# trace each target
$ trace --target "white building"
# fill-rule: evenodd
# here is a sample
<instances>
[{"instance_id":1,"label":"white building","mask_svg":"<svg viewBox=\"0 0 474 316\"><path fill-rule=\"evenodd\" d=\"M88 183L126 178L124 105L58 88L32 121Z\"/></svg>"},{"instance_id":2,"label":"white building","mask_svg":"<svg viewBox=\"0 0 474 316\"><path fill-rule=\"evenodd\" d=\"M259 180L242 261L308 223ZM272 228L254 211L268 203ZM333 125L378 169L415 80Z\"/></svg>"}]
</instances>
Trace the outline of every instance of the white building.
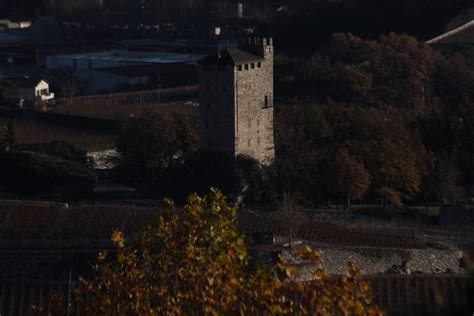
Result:
<instances>
[{"instance_id":1,"label":"white building","mask_svg":"<svg viewBox=\"0 0 474 316\"><path fill-rule=\"evenodd\" d=\"M14 78L9 80L14 86L4 91L3 96L5 99L13 101L18 101L22 100L31 102L46 101L54 99L54 93L49 92L49 83L46 81L41 79L21 78Z\"/></svg>"},{"instance_id":2,"label":"white building","mask_svg":"<svg viewBox=\"0 0 474 316\"><path fill-rule=\"evenodd\" d=\"M0 29L4 30L3 31L11 29L21 29L28 28L32 25L31 21L22 21L14 22L8 19L0 19Z\"/></svg>"}]
</instances>

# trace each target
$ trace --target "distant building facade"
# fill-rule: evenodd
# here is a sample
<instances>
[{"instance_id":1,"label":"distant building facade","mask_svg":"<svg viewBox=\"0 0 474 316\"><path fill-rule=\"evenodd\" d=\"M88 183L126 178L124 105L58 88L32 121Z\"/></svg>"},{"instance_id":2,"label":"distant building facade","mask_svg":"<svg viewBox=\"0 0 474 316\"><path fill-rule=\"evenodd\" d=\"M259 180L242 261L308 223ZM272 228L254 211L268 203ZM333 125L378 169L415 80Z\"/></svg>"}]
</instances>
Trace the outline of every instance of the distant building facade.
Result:
<instances>
[{"instance_id":1,"label":"distant building facade","mask_svg":"<svg viewBox=\"0 0 474 316\"><path fill-rule=\"evenodd\" d=\"M189 63L196 62L203 58L204 54L180 53L144 52L138 52L114 50L114 51L81 54L61 55L54 55L46 57L46 67L49 69L63 69L68 68L74 71L89 69L93 69L117 67L121 67L145 65L152 65L168 63Z\"/></svg>"},{"instance_id":2,"label":"distant building facade","mask_svg":"<svg viewBox=\"0 0 474 316\"><path fill-rule=\"evenodd\" d=\"M240 49L227 49L207 57L200 62L199 80L200 84L200 146L207 149L222 151L234 155L245 155L251 157L264 164L270 163L274 158L273 103L273 44L271 38L255 38L250 40Z\"/></svg>"},{"instance_id":3,"label":"distant building facade","mask_svg":"<svg viewBox=\"0 0 474 316\"><path fill-rule=\"evenodd\" d=\"M197 84L197 66L193 63L168 63L161 64L119 67L90 69L77 71L75 74L84 84L85 93L92 94L114 92L135 86L141 90L154 89L161 87L193 86Z\"/></svg>"}]
</instances>

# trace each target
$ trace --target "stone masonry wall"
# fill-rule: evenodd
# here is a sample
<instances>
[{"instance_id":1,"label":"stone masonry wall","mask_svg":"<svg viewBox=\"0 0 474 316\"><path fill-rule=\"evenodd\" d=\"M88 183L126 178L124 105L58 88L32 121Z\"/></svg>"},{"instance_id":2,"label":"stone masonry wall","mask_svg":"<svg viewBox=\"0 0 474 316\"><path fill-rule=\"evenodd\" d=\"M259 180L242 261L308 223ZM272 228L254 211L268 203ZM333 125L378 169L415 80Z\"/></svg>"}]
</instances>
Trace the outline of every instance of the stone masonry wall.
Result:
<instances>
[{"instance_id":1,"label":"stone masonry wall","mask_svg":"<svg viewBox=\"0 0 474 316\"><path fill-rule=\"evenodd\" d=\"M236 154L243 154L254 158L263 163L268 163L272 161L274 157L273 111L273 47L270 45L265 45L254 49L261 50L260 54L265 56L265 61L248 64L248 70L245 64L241 71L236 68L235 73L236 82L235 84L236 96L235 102L236 134L235 144L236 150Z\"/></svg>"},{"instance_id":2,"label":"stone masonry wall","mask_svg":"<svg viewBox=\"0 0 474 316\"><path fill-rule=\"evenodd\" d=\"M200 85L199 89L200 99L200 142L201 148L206 148L219 150L235 155L234 140L234 77L233 66L221 71L215 66L211 66L212 68L205 71L200 71Z\"/></svg>"}]
</instances>

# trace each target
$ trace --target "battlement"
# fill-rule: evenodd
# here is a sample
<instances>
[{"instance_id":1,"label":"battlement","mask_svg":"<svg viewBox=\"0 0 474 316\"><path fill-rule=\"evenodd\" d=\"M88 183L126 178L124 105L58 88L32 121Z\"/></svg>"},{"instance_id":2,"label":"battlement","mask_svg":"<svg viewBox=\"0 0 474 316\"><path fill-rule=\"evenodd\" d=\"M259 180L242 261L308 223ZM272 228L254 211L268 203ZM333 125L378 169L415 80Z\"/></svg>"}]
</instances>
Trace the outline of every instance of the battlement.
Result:
<instances>
[{"instance_id":1,"label":"battlement","mask_svg":"<svg viewBox=\"0 0 474 316\"><path fill-rule=\"evenodd\" d=\"M273 56L273 40L270 36L270 38L251 37L253 38L248 38L242 43L242 47L247 50L257 54L265 58L272 56Z\"/></svg>"},{"instance_id":2,"label":"battlement","mask_svg":"<svg viewBox=\"0 0 474 316\"><path fill-rule=\"evenodd\" d=\"M249 47L256 47L273 46L273 40L271 37L269 38L262 37L264 38L256 37L247 38L246 45Z\"/></svg>"}]
</instances>

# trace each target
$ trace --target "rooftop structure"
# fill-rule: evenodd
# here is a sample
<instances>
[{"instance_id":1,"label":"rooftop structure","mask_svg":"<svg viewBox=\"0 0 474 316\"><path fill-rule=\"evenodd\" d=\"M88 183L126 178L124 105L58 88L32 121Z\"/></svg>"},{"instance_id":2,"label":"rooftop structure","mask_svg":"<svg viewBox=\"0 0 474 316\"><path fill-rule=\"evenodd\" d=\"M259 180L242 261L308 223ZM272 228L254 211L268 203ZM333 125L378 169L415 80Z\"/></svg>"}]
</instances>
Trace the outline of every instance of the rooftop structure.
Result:
<instances>
[{"instance_id":1,"label":"rooftop structure","mask_svg":"<svg viewBox=\"0 0 474 316\"><path fill-rule=\"evenodd\" d=\"M76 70L117 67L138 65L155 64L180 63L190 63L197 62L205 56L201 54L161 53L163 52L139 52L114 50L106 52L81 54L47 56L46 63L48 69L52 69L65 68L69 67Z\"/></svg>"},{"instance_id":2,"label":"rooftop structure","mask_svg":"<svg viewBox=\"0 0 474 316\"><path fill-rule=\"evenodd\" d=\"M240 45L237 40L221 40L217 39L211 40L209 39L204 41L202 40L165 40L145 38L146 39L133 39L120 42L123 45L132 51L166 51L181 52L186 51L210 53L220 51L227 48L236 48Z\"/></svg>"},{"instance_id":3,"label":"rooftop structure","mask_svg":"<svg viewBox=\"0 0 474 316\"><path fill-rule=\"evenodd\" d=\"M155 89L159 87L172 87L190 85L197 85L197 66L189 63L167 63L165 64L153 64L129 66L102 68L80 70L76 72L76 76L84 82L86 93L110 92L114 92L125 87L138 86L140 90L147 89Z\"/></svg>"}]
</instances>

